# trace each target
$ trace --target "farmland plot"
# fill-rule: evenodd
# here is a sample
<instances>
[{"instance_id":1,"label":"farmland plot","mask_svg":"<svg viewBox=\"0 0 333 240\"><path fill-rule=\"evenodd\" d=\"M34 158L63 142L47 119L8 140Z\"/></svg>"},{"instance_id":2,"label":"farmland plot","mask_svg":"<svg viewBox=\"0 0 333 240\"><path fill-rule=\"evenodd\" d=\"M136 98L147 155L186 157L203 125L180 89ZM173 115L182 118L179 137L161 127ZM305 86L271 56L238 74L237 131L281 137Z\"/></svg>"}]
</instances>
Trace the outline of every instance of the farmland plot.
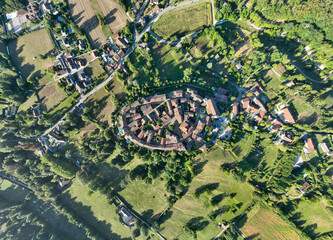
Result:
<instances>
[{"instance_id":1,"label":"farmland plot","mask_svg":"<svg viewBox=\"0 0 333 240\"><path fill-rule=\"evenodd\" d=\"M105 18L106 24L108 24L113 33L117 32L123 28L126 24L127 20L127 16L126 14L116 2L112 0L94 0L92 1L97 1L102 11Z\"/></svg>"},{"instance_id":2,"label":"farmland plot","mask_svg":"<svg viewBox=\"0 0 333 240\"><path fill-rule=\"evenodd\" d=\"M89 0L69 0L69 6L71 14L75 22L87 35L89 42L92 44L93 48L97 48L106 43L106 40L98 20L90 4Z\"/></svg>"}]
</instances>

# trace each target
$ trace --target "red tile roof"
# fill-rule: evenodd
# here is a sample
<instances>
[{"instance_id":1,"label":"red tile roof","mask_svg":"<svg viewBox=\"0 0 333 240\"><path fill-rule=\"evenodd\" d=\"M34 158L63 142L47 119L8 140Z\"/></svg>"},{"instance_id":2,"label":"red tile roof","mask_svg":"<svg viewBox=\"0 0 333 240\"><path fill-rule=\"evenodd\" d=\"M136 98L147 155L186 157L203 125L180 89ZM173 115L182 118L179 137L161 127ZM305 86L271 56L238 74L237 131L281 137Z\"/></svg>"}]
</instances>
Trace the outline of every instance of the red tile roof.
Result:
<instances>
[{"instance_id":1,"label":"red tile roof","mask_svg":"<svg viewBox=\"0 0 333 240\"><path fill-rule=\"evenodd\" d=\"M284 108L283 110L283 114L285 121L290 122L288 123L294 124L295 122L294 118L291 113L289 109L290 108Z\"/></svg>"},{"instance_id":2,"label":"red tile roof","mask_svg":"<svg viewBox=\"0 0 333 240\"><path fill-rule=\"evenodd\" d=\"M307 147L310 152L314 152L315 151L312 139L311 138L307 138L306 141L306 145Z\"/></svg>"}]
</instances>

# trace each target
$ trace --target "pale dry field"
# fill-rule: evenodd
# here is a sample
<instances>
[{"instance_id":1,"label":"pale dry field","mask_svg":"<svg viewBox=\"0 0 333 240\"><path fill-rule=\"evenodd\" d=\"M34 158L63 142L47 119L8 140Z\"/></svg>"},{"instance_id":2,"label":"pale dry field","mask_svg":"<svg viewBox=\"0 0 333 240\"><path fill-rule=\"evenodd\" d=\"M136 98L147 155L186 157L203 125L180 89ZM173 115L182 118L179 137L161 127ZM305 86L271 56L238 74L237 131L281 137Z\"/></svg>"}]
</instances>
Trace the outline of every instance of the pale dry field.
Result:
<instances>
[{"instance_id":1,"label":"pale dry field","mask_svg":"<svg viewBox=\"0 0 333 240\"><path fill-rule=\"evenodd\" d=\"M88 39L94 48L97 48L106 43L106 40L101 28L99 24L99 22L90 4L89 0L68 0L71 14L75 22L87 35Z\"/></svg>"},{"instance_id":2,"label":"pale dry field","mask_svg":"<svg viewBox=\"0 0 333 240\"><path fill-rule=\"evenodd\" d=\"M112 0L95 0L93 1L97 1L102 11L105 18L106 23L108 24L113 33L117 32L125 26L128 18L126 14L116 2Z\"/></svg>"}]
</instances>

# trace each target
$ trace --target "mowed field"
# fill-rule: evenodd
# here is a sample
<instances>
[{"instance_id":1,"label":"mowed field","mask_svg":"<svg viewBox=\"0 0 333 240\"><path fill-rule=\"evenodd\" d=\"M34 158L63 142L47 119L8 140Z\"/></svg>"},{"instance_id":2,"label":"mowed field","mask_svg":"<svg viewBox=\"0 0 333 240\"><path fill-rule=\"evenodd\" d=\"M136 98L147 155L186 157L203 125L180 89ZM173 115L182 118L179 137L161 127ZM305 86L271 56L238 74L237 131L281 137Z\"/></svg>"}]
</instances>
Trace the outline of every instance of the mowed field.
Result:
<instances>
[{"instance_id":1,"label":"mowed field","mask_svg":"<svg viewBox=\"0 0 333 240\"><path fill-rule=\"evenodd\" d=\"M58 87L56 82L53 83L48 85L42 88L37 94L39 99L42 104L43 108L43 110L49 111L61 102L67 97L67 95L63 90Z\"/></svg>"},{"instance_id":2,"label":"mowed field","mask_svg":"<svg viewBox=\"0 0 333 240\"><path fill-rule=\"evenodd\" d=\"M111 101L111 97L114 96L118 97L120 99L122 96L123 91L123 87L122 83L118 81L117 81L115 77L111 82L110 87L110 91L106 92L104 88L102 88L95 93L90 97L89 98L86 103L88 107L90 107L95 110L94 111L98 113L95 117L101 122L106 122L111 125L111 117L110 119L111 114L115 109L114 105ZM98 108L98 110L95 109Z\"/></svg>"},{"instance_id":3,"label":"mowed field","mask_svg":"<svg viewBox=\"0 0 333 240\"><path fill-rule=\"evenodd\" d=\"M193 239L192 237L184 233L182 227L189 222L196 222L197 232L198 239L213 239L220 231L220 229L210 224L205 220L208 215L214 212L223 211L221 215L217 214L216 222L220 222L223 220L229 221L236 216L244 212L251 202L253 189L249 184L237 181L230 175L226 175L219 170L219 166L224 162L234 161L234 158L227 152L217 147L202 155L195 163L195 168L198 175L194 177L185 195L173 205L166 216L162 218L161 234L168 239ZM210 195L203 194L196 198L195 193L197 189L201 188L206 185L215 185L216 189L212 190ZM213 206L209 204L212 198L219 199L217 204ZM231 211L232 206L237 205L241 206L235 212ZM230 207L229 211L220 210L224 207ZM234 195L232 198L230 194Z\"/></svg>"},{"instance_id":4,"label":"mowed field","mask_svg":"<svg viewBox=\"0 0 333 240\"><path fill-rule=\"evenodd\" d=\"M164 39L174 36L180 37L194 32L203 26L207 26L212 24L211 8L211 4L206 1L205 2L201 2L182 7L178 9L169 12L163 15L157 22L153 24L152 29L153 31Z\"/></svg>"},{"instance_id":5,"label":"mowed field","mask_svg":"<svg viewBox=\"0 0 333 240\"><path fill-rule=\"evenodd\" d=\"M106 40L98 20L90 4L89 0L68 0L71 14L75 22L87 35L89 41L92 45L93 48L97 48L106 43Z\"/></svg>"},{"instance_id":6,"label":"mowed field","mask_svg":"<svg viewBox=\"0 0 333 240\"><path fill-rule=\"evenodd\" d=\"M45 75L43 78L39 80L39 85L42 85L51 80L51 78L44 74L48 68L52 66L52 59L49 57L53 48L53 46L46 29L43 29L38 31L32 32L9 42L9 46L10 56L13 62L18 69L21 73L24 78L30 78L39 77ZM46 54L47 58L42 60L38 54L44 55Z\"/></svg>"},{"instance_id":7,"label":"mowed field","mask_svg":"<svg viewBox=\"0 0 333 240\"><path fill-rule=\"evenodd\" d=\"M294 229L280 218L277 214L270 210L262 206L256 206L245 218L247 217L247 221L241 229L242 233L249 239L259 239L266 240L264 239L271 240L271 239L278 240L300 240L302 239Z\"/></svg>"},{"instance_id":8,"label":"mowed field","mask_svg":"<svg viewBox=\"0 0 333 240\"><path fill-rule=\"evenodd\" d=\"M128 18L126 14L116 2L112 0L89 0L92 1L96 1L98 4L105 18L106 24L108 24L113 33L117 32L125 26Z\"/></svg>"}]
</instances>

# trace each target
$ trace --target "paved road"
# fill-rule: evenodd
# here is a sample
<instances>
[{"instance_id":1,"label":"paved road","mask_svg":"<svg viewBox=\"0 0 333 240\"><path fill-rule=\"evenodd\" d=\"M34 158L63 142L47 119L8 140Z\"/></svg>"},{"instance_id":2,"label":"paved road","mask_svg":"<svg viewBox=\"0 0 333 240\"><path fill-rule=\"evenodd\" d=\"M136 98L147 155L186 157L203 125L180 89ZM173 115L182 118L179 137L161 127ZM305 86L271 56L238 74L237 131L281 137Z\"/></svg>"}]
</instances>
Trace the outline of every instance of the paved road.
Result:
<instances>
[{"instance_id":1,"label":"paved road","mask_svg":"<svg viewBox=\"0 0 333 240\"><path fill-rule=\"evenodd\" d=\"M290 62L291 65L295 66L296 69L301 72L301 74L307 78L309 80L316 83L325 84L321 81L315 80L306 75L299 67L294 64Z\"/></svg>"}]
</instances>

